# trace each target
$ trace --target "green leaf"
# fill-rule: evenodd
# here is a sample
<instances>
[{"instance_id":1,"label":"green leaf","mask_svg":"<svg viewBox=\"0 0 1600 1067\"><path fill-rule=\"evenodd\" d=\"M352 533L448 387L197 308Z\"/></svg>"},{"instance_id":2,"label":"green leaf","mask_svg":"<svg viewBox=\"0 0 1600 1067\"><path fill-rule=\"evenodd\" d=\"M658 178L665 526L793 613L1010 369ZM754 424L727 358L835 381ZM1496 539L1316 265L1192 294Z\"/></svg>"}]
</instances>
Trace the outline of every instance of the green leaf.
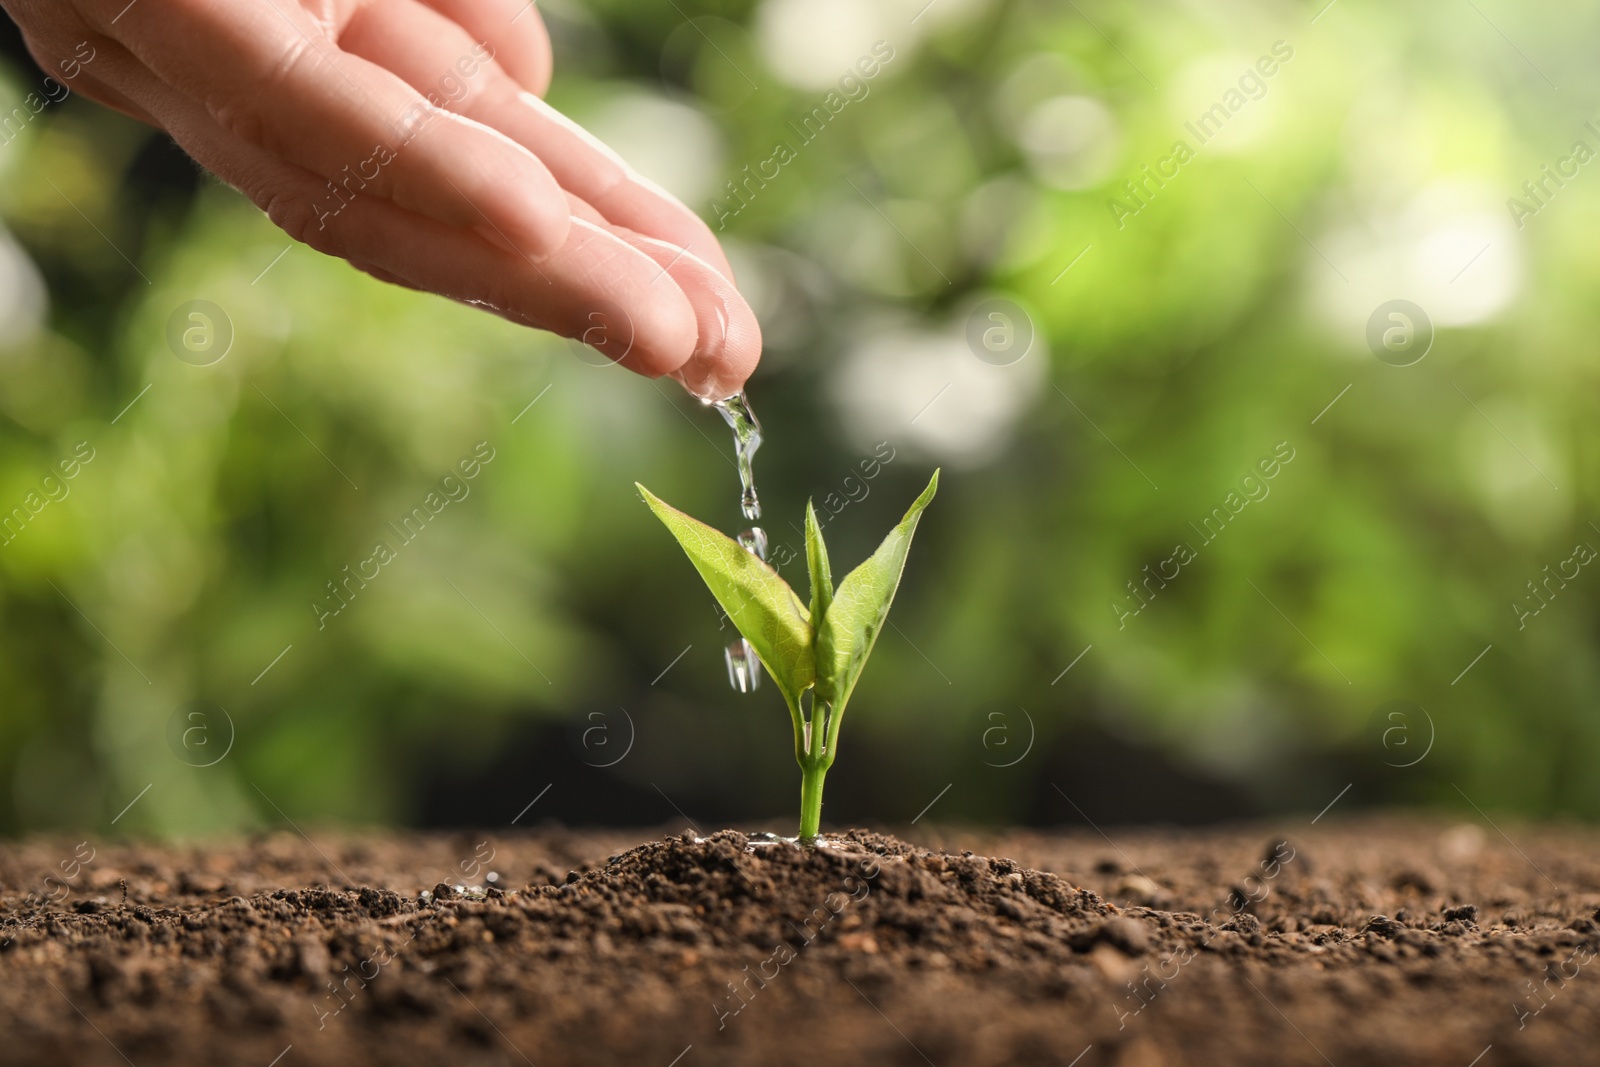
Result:
<instances>
[{"instance_id":1,"label":"green leaf","mask_svg":"<svg viewBox=\"0 0 1600 1067\"><path fill-rule=\"evenodd\" d=\"M805 523L805 536L811 595L810 618L814 631L820 627L834 595L834 591L827 551L811 501L808 499Z\"/></svg>"},{"instance_id":2,"label":"green leaf","mask_svg":"<svg viewBox=\"0 0 1600 1067\"><path fill-rule=\"evenodd\" d=\"M887 616L903 571L906 558L920 515L936 493L939 473L936 469L930 483L872 556L842 580L817 629L816 672L816 699L833 707L834 723L830 725L830 734L836 734L836 721L850 695Z\"/></svg>"},{"instance_id":3,"label":"green leaf","mask_svg":"<svg viewBox=\"0 0 1600 1067\"><path fill-rule=\"evenodd\" d=\"M741 634L748 640L768 672L793 705L797 707L801 693L813 683L815 673L814 634L807 608L774 569L719 531L669 506L636 482L643 499L676 538L710 590Z\"/></svg>"}]
</instances>

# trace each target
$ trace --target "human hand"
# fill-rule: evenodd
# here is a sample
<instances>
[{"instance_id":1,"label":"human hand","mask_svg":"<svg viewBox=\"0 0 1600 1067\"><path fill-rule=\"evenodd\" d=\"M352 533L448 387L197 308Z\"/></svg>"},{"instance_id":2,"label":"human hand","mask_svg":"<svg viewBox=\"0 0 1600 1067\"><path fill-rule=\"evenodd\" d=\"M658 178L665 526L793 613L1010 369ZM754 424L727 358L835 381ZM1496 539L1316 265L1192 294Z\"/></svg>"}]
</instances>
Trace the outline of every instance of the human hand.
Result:
<instances>
[{"instance_id":1,"label":"human hand","mask_svg":"<svg viewBox=\"0 0 1600 1067\"><path fill-rule=\"evenodd\" d=\"M46 72L64 71L85 95L167 131L195 160L244 193L290 236L379 278L484 307L514 321L584 340L636 372L672 376L702 399L719 399L739 391L760 357L760 327L732 281L731 269L710 229L685 206L629 169L613 152L542 101L552 64L548 35L532 2L520 0L1 0Z\"/></svg>"}]
</instances>

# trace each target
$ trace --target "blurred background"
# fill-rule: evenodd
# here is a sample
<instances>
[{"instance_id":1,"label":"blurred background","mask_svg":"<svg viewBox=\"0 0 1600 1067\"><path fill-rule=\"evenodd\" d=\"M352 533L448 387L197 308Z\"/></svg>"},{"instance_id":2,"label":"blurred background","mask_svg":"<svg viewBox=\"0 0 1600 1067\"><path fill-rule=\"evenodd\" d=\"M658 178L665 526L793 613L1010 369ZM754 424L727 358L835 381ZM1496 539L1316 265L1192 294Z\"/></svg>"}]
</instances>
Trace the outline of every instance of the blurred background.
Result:
<instances>
[{"instance_id":1,"label":"blurred background","mask_svg":"<svg viewBox=\"0 0 1600 1067\"><path fill-rule=\"evenodd\" d=\"M755 466L775 555L802 591L799 518L815 497L838 570L865 558L939 464L942 491L923 521L894 614L853 702L824 817L836 824L1193 822L1401 803L1542 818L1600 816L1599 603L1595 330L1600 323L1600 112L1594 109L1600 10L1540 11L1497 0L1438 5L867 0L543 0L558 62L550 99L715 223L763 324L767 353L748 393L768 435ZM721 650L733 633L633 482L732 533L740 527L731 438L714 411L546 336L379 282L290 241L156 133L75 96L31 108L49 88L7 25L0 200L0 830L206 834L280 824L792 823L799 782L781 696L731 690Z\"/></svg>"}]
</instances>

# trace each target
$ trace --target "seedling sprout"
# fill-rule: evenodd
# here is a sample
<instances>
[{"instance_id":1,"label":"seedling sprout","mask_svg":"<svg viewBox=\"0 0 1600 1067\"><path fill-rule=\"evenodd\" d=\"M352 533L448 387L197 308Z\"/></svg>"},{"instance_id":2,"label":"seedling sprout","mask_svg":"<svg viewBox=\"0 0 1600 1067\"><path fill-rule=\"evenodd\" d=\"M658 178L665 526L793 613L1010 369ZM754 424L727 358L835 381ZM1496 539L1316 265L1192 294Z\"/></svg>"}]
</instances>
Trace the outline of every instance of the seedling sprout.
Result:
<instances>
[{"instance_id":1,"label":"seedling sprout","mask_svg":"<svg viewBox=\"0 0 1600 1067\"><path fill-rule=\"evenodd\" d=\"M642 497L678 541L718 602L750 645L786 700L793 724L796 759L802 771L800 840L813 841L819 832L824 778L836 757L843 712L889 612L920 515L937 492L937 469L928 485L872 556L834 586L825 544L811 503L806 504L805 539L811 598L808 606L771 566L721 532L669 506L636 482Z\"/></svg>"}]
</instances>

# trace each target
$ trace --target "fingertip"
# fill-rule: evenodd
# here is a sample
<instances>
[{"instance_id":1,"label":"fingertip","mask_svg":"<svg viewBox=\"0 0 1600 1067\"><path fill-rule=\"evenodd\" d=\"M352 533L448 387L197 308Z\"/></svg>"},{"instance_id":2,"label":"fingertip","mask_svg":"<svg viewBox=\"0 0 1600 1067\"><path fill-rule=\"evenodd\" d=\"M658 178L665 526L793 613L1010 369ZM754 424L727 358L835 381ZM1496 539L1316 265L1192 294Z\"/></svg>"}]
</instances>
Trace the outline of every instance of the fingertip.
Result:
<instances>
[{"instance_id":1,"label":"fingertip","mask_svg":"<svg viewBox=\"0 0 1600 1067\"><path fill-rule=\"evenodd\" d=\"M638 234L624 233L624 238L653 259L685 295L696 314L697 339L692 355L674 376L692 394L705 400L720 400L737 392L755 369L761 353L761 328L752 310L728 278L710 264L687 251Z\"/></svg>"},{"instance_id":2,"label":"fingertip","mask_svg":"<svg viewBox=\"0 0 1600 1067\"><path fill-rule=\"evenodd\" d=\"M721 339L702 336L694 354L676 376L688 391L701 399L720 400L738 393L755 370L761 356L762 340L759 324L752 310L737 292L720 293L721 301L716 317L721 331Z\"/></svg>"},{"instance_id":3,"label":"fingertip","mask_svg":"<svg viewBox=\"0 0 1600 1067\"><path fill-rule=\"evenodd\" d=\"M729 328L722 358L725 377L732 381L733 387L725 396L740 389L757 368L762 352L763 340L760 324L753 310L737 290L731 290Z\"/></svg>"}]
</instances>

